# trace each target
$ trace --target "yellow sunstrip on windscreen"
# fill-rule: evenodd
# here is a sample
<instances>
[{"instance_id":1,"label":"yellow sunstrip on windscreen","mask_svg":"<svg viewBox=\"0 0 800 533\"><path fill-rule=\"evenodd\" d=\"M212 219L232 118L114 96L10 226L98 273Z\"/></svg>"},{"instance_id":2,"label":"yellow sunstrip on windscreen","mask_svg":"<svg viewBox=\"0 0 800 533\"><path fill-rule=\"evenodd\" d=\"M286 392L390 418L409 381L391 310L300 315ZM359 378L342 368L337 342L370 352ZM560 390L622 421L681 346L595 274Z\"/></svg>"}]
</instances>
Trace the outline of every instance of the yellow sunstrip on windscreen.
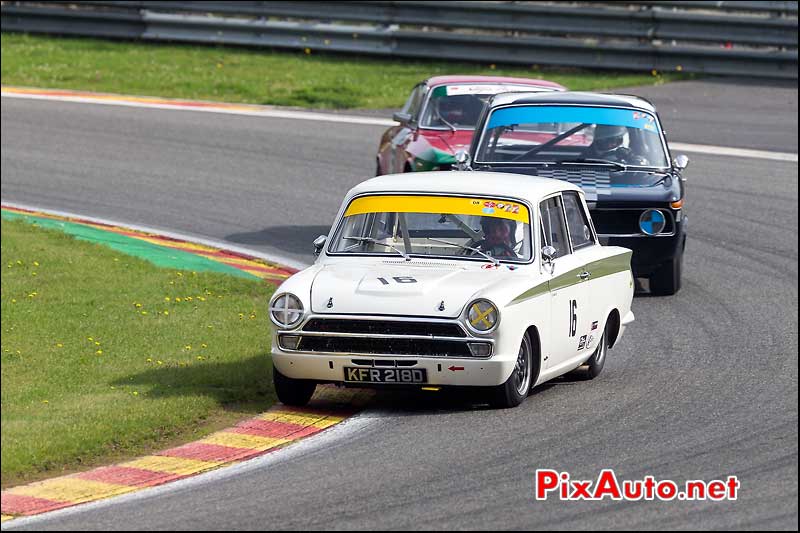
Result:
<instances>
[{"instance_id":1,"label":"yellow sunstrip on windscreen","mask_svg":"<svg viewBox=\"0 0 800 533\"><path fill-rule=\"evenodd\" d=\"M384 195L355 198L349 205L344 215L346 217L368 213L394 212L399 213L422 213L485 216L508 219L525 223L529 223L529 213L526 206L517 202L484 198L472 198L441 196Z\"/></svg>"}]
</instances>

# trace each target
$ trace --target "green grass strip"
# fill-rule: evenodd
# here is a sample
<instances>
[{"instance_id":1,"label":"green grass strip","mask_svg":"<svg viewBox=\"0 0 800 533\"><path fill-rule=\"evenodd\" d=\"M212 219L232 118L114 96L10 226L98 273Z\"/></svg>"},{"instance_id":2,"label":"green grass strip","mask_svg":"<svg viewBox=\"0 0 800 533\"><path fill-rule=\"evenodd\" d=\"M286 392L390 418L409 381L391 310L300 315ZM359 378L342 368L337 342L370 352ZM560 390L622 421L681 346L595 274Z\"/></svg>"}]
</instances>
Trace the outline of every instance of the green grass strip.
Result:
<instances>
[{"instance_id":1,"label":"green grass strip","mask_svg":"<svg viewBox=\"0 0 800 533\"><path fill-rule=\"evenodd\" d=\"M79 90L177 98L336 109L365 108L400 108L414 85L430 76L452 74L514 76L546 79L560 83L573 90L607 90L623 87L658 84L668 81L690 77L679 73L643 73L542 69L535 65L525 67L448 61L405 60L322 53L317 49L302 51L276 51L271 49L133 42L2 33L2 83L8 85Z\"/></svg>"},{"instance_id":2,"label":"green grass strip","mask_svg":"<svg viewBox=\"0 0 800 533\"><path fill-rule=\"evenodd\" d=\"M3 488L153 452L199 438L268 409L275 402L269 359L271 330L266 307L273 290L271 284L215 272L170 270L113 249L33 224L2 219L0 249L2 274L0 295L2 427L2 484Z\"/></svg>"},{"instance_id":3,"label":"green grass strip","mask_svg":"<svg viewBox=\"0 0 800 533\"><path fill-rule=\"evenodd\" d=\"M211 259L185 251L167 248L135 238L77 223L11 212L2 210L2 218L8 220L25 220L45 228L60 230L80 240L105 245L120 252L147 260L159 267L192 271L217 272L257 280L258 277L250 273Z\"/></svg>"}]
</instances>

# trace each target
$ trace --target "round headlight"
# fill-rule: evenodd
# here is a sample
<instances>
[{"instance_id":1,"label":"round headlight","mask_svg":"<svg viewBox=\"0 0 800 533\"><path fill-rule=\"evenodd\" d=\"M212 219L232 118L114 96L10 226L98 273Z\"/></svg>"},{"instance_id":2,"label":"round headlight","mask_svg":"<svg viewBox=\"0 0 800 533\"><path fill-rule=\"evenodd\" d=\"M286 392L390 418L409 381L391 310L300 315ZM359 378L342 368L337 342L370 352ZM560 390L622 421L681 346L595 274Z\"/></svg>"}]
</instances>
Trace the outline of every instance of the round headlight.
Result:
<instances>
[{"instance_id":1,"label":"round headlight","mask_svg":"<svg viewBox=\"0 0 800 533\"><path fill-rule=\"evenodd\" d=\"M499 312L493 303L488 300L480 299L472 302L469 306L467 314L467 324L469 328L478 333L486 333L494 329L497 324L499 317Z\"/></svg>"},{"instance_id":2,"label":"round headlight","mask_svg":"<svg viewBox=\"0 0 800 533\"><path fill-rule=\"evenodd\" d=\"M287 293L279 296L274 300L270 308L270 315L274 323L280 327L289 328L296 326L302 318L303 314L303 306L299 299L293 294Z\"/></svg>"}]
</instances>

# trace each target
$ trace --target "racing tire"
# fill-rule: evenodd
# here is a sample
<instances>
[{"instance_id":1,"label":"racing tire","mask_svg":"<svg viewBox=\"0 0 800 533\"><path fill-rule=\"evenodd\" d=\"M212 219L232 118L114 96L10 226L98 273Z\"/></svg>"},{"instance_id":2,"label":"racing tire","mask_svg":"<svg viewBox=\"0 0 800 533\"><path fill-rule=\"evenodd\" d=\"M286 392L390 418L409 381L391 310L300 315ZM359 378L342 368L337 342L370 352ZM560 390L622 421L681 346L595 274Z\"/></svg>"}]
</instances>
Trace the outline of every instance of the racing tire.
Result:
<instances>
[{"instance_id":1,"label":"racing tire","mask_svg":"<svg viewBox=\"0 0 800 533\"><path fill-rule=\"evenodd\" d=\"M275 390L279 401L285 405L294 406L305 406L314 394L316 386L316 381L296 379L287 377L282 374L273 366L273 381Z\"/></svg>"},{"instance_id":2,"label":"racing tire","mask_svg":"<svg viewBox=\"0 0 800 533\"><path fill-rule=\"evenodd\" d=\"M602 372L608 351L608 327L608 321L595 351L585 364L587 365L586 379L590 380L595 378Z\"/></svg>"},{"instance_id":3,"label":"racing tire","mask_svg":"<svg viewBox=\"0 0 800 533\"><path fill-rule=\"evenodd\" d=\"M682 253L662 265L649 277L651 294L661 296L667 296L676 294L681 287L682 267Z\"/></svg>"},{"instance_id":4,"label":"racing tire","mask_svg":"<svg viewBox=\"0 0 800 533\"><path fill-rule=\"evenodd\" d=\"M533 371L534 367L533 360L534 355L531 342L528 334L526 331L521 343L516 364L514 369L506 382L491 389L489 403L493 408L511 408L520 405L526 398L531 388L533 380Z\"/></svg>"}]
</instances>

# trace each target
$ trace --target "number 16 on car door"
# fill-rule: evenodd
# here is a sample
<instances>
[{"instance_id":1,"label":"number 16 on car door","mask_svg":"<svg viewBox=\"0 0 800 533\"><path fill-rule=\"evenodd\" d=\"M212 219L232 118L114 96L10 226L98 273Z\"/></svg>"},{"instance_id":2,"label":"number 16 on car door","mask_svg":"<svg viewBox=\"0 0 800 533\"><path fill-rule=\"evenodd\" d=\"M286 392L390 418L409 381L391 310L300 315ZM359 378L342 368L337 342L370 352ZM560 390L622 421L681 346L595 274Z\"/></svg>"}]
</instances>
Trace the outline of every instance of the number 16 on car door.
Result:
<instances>
[{"instance_id":1,"label":"number 16 on car door","mask_svg":"<svg viewBox=\"0 0 800 533\"><path fill-rule=\"evenodd\" d=\"M550 268L551 274L548 287L551 295L551 337L553 343L546 365L548 369L565 365L588 349L586 336L591 324L591 294L586 285L587 281L585 255L573 249L565 218L565 213L561 195L557 195L540 202L540 214L542 221L542 249L549 249L551 260L544 268Z\"/></svg>"}]
</instances>

